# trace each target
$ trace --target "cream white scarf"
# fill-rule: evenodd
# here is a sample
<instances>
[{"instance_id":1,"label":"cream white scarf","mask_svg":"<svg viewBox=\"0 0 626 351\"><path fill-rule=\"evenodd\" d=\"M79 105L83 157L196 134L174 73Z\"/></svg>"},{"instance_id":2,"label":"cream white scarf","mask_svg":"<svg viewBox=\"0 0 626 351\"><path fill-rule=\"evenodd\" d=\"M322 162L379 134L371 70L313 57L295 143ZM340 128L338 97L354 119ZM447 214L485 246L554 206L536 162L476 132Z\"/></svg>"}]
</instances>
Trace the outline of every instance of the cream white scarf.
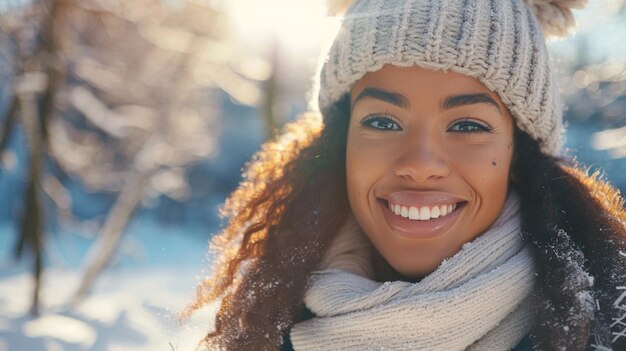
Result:
<instances>
[{"instance_id":1,"label":"cream white scarf","mask_svg":"<svg viewBox=\"0 0 626 351\"><path fill-rule=\"evenodd\" d=\"M293 326L290 336L295 350L475 350L506 351L514 347L529 331L534 319L530 306L530 295L535 283L534 266L531 256L520 235L519 199L512 191L497 221L484 233L471 242L465 244L459 252L441 263L437 269L417 283L411 283L398 281L381 283L372 280L371 245L354 220L350 218L338 234L330 252L326 254L321 270L313 273L305 297L305 304L317 317Z\"/></svg>"}]
</instances>

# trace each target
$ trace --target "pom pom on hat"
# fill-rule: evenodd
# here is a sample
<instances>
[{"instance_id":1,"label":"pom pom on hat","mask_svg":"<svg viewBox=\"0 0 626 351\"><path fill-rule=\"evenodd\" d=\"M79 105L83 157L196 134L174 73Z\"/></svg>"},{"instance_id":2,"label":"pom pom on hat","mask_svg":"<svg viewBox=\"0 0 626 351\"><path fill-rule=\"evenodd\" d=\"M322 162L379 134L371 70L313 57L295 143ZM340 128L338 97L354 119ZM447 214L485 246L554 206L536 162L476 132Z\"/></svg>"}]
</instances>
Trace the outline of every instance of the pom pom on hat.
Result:
<instances>
[{"instance_id":1,"label":"pom pom on hat","mask_svg":"<svg viewBox=\"0 0 626 351\"><path fill-rule=\"evenodd\" d=\"M575 27L575 20L572 13L572 9L583 9L587 4L587 0L524 0L527 5L533 12L537 18L546 36L551 36L562 37L567 35L568 31Z\"/></svg>"},{"instance_id":2,"label":"pom pom on hat","mask_svg":"<svg viewBox=\"0 0 626 351\"><path fill-rule=\"evenodd\" d=\"M354 1L355 0L327 0L326 2L327 14L330 16L339 16L343 14L349 7Z\"/></svg>"}]
</instances>

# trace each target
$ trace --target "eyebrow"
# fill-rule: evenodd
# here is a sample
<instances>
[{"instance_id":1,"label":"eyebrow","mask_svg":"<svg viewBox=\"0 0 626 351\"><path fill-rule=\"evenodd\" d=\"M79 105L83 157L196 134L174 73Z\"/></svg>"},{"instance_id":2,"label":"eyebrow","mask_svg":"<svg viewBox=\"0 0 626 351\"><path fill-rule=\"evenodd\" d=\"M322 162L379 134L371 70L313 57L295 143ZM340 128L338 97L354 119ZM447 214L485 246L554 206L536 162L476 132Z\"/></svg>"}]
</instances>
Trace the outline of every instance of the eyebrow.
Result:
<instances>
[{"instance_id":1,"label":"eyebrow","mask_svg":"<svg viewBox=\"0 0 626 351\"><path fill-rule=\"evenodd\" d=\"M383 101L402 108L408 108L409 106L408 100L402 95L397 93L392 92L378 88L371 87L367 87L357 96L353 103L354 106L359 100L367 98L371 98Z\"/></svg>"},{"instance_id":2,"label":"eyebrow","mask_svg":"<svg viewBox=\"0 0 626 351\"><path fill-rule=\"evenodd\" d=\"M448 109L468 105L485 103L493 106L497 108L499 112L502 112L498 103L492 97L485 93L479 93L475 94L467 94L450 96L445 98L441 106L442 109ZM354 99L353 106L360 100L370 98L380 100L405 109L409 107L409 101L401 94L374 87L367 87Z\"/></svg>"},{"instance_id":3,"label":"eyebrow","mask_svg":"<svg viewBox=\"0 0 626 351\"><path fill-rule=\"evenodd\" d=\"M496 101L492 97L487 94L483 93L476 94L470 94L451 96L447 97L444 101L442 105L442 109L448 109L456 107L475 104L486 103L495 106L500 112L500 107Z\"/></svg>"}]
</instances>

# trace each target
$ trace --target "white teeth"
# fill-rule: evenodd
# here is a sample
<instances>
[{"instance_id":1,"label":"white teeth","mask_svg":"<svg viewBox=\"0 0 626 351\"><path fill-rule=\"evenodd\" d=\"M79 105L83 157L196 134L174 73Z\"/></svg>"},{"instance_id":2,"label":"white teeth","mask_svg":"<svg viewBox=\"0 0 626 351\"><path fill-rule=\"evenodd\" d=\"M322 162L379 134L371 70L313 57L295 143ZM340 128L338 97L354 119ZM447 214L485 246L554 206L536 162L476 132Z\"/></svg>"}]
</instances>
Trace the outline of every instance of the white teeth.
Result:
<instances>
[{"instance_id":1,"label":"white teeth","mask_svg":"<svg viewBox=\"0 0 626 351\"><path fill-rule=\"evenodd\" d=\"M409 209L408 218L413 220L417 220L420 219L420 211L415 207L410 207Z\"/></svg>"},{"instance_id":2,"label":"white teeth","mask_svg":"<svg viewBox=\"0 0 626 351\"><path fill-rule=\"evenodd\" d=\"M430 219L430 209L427 207L421 207L419 211L419 219L422 220L426 220Z\"/></svg>"},{"instance_id":3,"label":"white teeth","mask_svg":"<svg viewBox=\"0 0 626 351\"><path fill-rule=\"evenodd\" d=\"M401 209L401 216L407 218L408 216L408 208L404 206L402 206Z\"/></svg>"},{"instance_id":4,"label":"white teeth","mask_svg":"<svg viewBox=\"0 0 626 351\"><path fill-rule=\"evenodd\" d=\"M426 220L433 219L445 216L455 210L458 204L448 205L444 205L428 207L425 206L420 208L414 207L409 207L391 203L389 202L388 206L391 212L392 212L399 216L413 220Z\"/></svg>"},{"instance_id":5,"label":"white teeth","mask_svg":"<svg viewBox=\"0 0 626 351\"><path fill-rule=\"evenodd\" d=\"M430 218L438 218L440 215L440 210L439 206L434 206L431 210L430 216L432 217Z\"/></svg>"}]
</instances>

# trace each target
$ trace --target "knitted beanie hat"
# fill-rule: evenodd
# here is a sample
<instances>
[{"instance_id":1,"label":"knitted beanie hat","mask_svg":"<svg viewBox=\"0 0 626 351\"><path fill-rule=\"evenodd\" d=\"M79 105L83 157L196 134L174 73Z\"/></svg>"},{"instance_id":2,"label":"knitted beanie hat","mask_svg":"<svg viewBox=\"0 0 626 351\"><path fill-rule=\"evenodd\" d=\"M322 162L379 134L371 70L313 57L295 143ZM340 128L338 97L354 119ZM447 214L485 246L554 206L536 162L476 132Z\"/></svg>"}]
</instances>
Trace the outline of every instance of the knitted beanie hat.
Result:
<instances>
[{"instance_id":1,"label":"knitted beanie hat","mask_svg":"<svg viewBox=\"0 0 626 351\"><path fill-rule=\"evenodd\" d=\"M559 154L563 142L562 109L556 80L551 71L544 35L564 35L574 22L570 9L584 7L586 0L356 0L349 8L321 70L319 86L319 108L323 113L344 94L349 92L352 85L367 73L379 70L383 65L390 64L403 67L418 66L423 68L457 72L475 78L497 94L515 118L517 126L539 142L544 153Z\"/></svg>"}]
</instances>

